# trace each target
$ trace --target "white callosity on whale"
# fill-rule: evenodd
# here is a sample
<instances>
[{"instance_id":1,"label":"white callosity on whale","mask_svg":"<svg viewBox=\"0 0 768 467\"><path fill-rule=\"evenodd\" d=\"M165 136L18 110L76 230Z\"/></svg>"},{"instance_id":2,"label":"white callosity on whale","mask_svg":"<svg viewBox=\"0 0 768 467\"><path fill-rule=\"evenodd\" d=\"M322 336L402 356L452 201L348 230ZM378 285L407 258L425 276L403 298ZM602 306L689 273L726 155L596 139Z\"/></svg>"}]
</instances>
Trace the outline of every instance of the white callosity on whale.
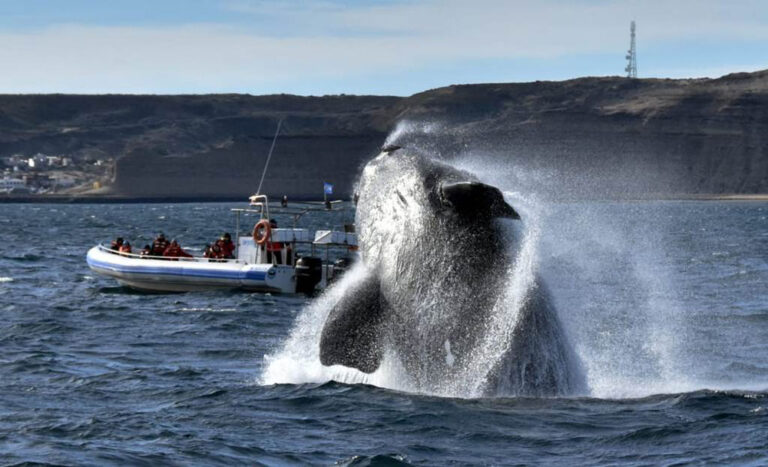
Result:
<instances>
[{"instance_id":1,"label":"white callosity on whale","mask_svg":"<svg viewBox=\"0 0 768 467\"><path fill-rule=\"evenodd\" d=\"M355 368L366 373L375 372L383 365L400 368L398 377L406 380L392 386L433 394L469 397L488 395L560 395L581 391L581 374L545 288L530 263L531 249L520 236L516 212L505 202L499 190L448 166L402 150L384 152L367 165L361 177L356 221L367 277L350 287L333 306L323 327L319 354L322 364Z\"/></svg>"}]
</instances>

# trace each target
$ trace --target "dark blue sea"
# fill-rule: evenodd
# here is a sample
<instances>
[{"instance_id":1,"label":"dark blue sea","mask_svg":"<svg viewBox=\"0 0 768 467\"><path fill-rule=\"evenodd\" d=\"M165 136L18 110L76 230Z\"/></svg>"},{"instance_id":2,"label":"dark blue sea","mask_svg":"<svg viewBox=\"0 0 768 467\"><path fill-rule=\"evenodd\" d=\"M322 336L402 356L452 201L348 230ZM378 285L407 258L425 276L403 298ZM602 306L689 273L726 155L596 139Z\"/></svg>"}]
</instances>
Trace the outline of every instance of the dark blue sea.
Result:
<instances>
[{"instance_id":1,"label":"dark blue sea","mask_svg":"<svg viewBox=\"0 0 768 467\"><path fill-rule=\"evenodd\" d=\"M225 292L166 294L138 294L90 272L84 260L88 247L121 235L140 248L160 230L197 250L223 232L234 230L229 204L0 205L0 465L31 463L78 465L413 465L768 464L768 202L606 202L534 203L519 210L536 236L536 263L553 296L563 326L583 368L588 392L564 398L468 398L410 393L391 381L380 384L345 384L324 379L313 365L283 365L297 321L317 298ZM309 216L308 226L323 227L329 219ZM330 222L342 222L345 214L338 212Z\"/></svg>"}]
</instances>

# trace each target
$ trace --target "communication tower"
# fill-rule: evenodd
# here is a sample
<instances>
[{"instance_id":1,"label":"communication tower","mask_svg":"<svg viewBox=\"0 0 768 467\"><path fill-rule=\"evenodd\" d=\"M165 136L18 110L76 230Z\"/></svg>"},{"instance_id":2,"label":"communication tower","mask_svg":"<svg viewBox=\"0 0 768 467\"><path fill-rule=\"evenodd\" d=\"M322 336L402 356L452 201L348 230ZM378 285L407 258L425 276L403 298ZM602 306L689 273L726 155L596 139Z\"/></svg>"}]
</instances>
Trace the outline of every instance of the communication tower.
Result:
<instances>
[{"instance_id":1,"label":"communication tower","mask_svg":"<svg viewBox=\"0 0 768 467\"><path fill-rule=\"evenodd\" d=\"M636 40L635 38L636 34L635 21L633 20L630 27L631 38L630 43L630 47L627 53L626 58L628 62L625 68L628 78L637 78L637 70L636 47Z\"/></svg>"}]
</instances>

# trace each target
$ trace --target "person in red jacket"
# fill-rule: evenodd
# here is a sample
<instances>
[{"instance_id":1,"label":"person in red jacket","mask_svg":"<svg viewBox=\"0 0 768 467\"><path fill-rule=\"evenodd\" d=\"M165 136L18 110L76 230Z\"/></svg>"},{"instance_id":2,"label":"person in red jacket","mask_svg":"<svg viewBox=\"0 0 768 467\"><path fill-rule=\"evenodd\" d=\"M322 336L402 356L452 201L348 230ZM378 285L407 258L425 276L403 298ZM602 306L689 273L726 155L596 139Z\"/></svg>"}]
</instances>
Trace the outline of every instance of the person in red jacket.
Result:
<instances>
[{"instance_id":1,"label":"person in red jacket","mask_svg":"<svg viewBox=\"0 0 768 467\"><path fill-rule=\"evenodd\" d=\"M225 233L216 241L216 245L220 247L222 254L221 258L230 259L234 259L234 254L235 246L233 242L229 233Z\"/></svg>"},{"instance_id":2,"label":"person in red jacket","mask_svg":"<svg viewBox=\"0 0 768 467\"><path fill-rule=\"evenodd\" d=\"M151 255L154 256L163 256L165 251L169 245L163 233L160 233L157 238L153 241Z\"/></svg>"},{"instance_id":3,"label":"person in red jacket","mask_svg":"<svg viewBox=\"0 0 768 467\"><path fill-rule=\"evenodd\" d=\"M173 239L170 244L165 250L162 255L165 257L172 257L176 258L181 257L192 257L192 255L188 253L183 250L175 239Z\"/></svg>"},{"instance_id":4,"label":"person in red jacket","mask_svg":"<svg viewBox=\"0 0 768 467\"><path fill-rule=\"evenodd\" d=\"M284 248L284 244L281 242L277 242L267 241L266 245L267 255L267 262L273 262L273 256L275 259L274 264L282 264L282 249ZM275 229L278 227L277 223L274 219L270 219L270 225L271 229Z\"/></svg>"}]
</instances>

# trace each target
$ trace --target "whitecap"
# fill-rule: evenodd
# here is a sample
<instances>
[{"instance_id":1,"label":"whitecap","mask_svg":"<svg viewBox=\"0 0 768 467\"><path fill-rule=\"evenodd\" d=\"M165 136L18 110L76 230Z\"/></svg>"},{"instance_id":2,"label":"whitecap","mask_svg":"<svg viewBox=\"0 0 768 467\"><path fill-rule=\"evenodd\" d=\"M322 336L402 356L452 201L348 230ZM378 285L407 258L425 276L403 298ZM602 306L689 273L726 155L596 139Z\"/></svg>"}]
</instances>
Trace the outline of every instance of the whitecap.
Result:
<instances>
[{"instance_id":1,"label":"whitecap","mask_svg":"<svg viewBox=\"0 0 768 467\"><path fill-rule=\"evenodd\" d=\"M238 311L234 308L224 308L202 307L182 307L176 311L183 312L224 312L228 313Z\"/></svg>"}]
</instances>

